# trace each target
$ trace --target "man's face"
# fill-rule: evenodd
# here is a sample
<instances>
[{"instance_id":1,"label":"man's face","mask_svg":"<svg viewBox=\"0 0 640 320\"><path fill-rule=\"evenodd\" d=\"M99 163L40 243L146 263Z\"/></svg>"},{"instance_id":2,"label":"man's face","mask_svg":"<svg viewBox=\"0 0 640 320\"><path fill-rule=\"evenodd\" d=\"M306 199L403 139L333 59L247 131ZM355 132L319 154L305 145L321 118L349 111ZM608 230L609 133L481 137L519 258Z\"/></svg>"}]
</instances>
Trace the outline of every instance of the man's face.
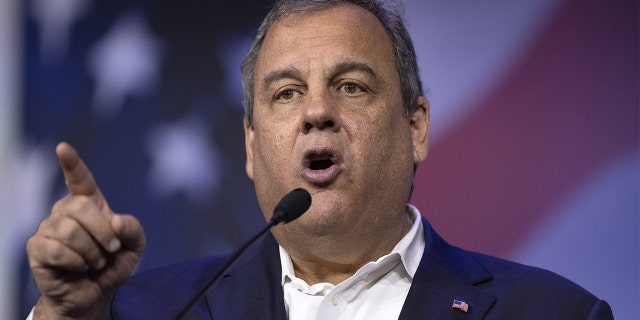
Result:
<instances>
[{"instance_id":1,"label":"man's face","mask_svg":"<svg viewBox=\"0 0 640 320\"><path fill-rule=\"evenodd\" d=\"M428 106L425 99L415 116L408 118L404 115L398 74L395 68L393 50L388 36L379 21L364 9L351 5L343 5L335 8L307 15L283 18L272 26L268 32L258 58L255 73L255 100L253 129L245 122L247 157L247 173L254 182L260 206L268 220L279 198L294 188L304 187L312 194L312 207L301 218L285 227L305 233L314 233L320 235L357 229L361 230L384 227L386 216L401 215L410 191L414 162L420 162L426 155L428 124Z\"/></svg>"}]
</instances>

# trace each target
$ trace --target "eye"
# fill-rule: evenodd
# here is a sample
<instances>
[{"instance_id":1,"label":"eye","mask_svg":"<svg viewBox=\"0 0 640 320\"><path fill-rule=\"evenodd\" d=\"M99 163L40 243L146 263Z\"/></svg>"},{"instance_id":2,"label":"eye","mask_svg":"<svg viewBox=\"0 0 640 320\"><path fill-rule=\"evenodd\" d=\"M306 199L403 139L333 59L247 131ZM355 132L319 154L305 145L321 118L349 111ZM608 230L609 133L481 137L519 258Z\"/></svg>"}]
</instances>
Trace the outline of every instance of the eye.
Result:
<instances>
[{"instance_id":1,"label":"eye","mask_svg":"<svg viewBox=\"0 0 640 320\"><path fill-rule=\"evenodd\" d=\"M286 89L277 93L275 97L276 100L290 100L294 98L297 92L295 90L291 89Z\"/></svg>"},{"instance_id":2,"label":"eye","mask_svg":"<svg viewBox=\"0 0 640 320\"><path fill-rule=\"evenodd\" d=\"M280 95L281 98L287 100L293 98L294 92L291 90L284 90Z\"/></svg>"},{"instance_id":3,"label":"eye","mask_svg":"<svg viewBox=\"0 0 640 320\"><path fill-rule=\"evenodd\" d=\"M356 94L364 91L361 86L360 86L357 84L349 82L350 83L344 83L340 88L342 91L348 94Z\"/></svg>"}]
</instances>

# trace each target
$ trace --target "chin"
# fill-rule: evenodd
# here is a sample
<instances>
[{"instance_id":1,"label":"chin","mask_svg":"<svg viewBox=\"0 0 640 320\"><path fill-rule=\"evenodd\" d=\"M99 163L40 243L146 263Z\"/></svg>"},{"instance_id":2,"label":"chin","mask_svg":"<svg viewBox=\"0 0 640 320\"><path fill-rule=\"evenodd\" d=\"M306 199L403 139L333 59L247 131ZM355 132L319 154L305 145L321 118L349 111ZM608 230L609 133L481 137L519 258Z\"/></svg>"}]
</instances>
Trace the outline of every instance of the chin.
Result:
<instances>
[{"instance_id":1,"label":"chin","mask_svg":"<svg viewBox=\"0 0 640 320\"><path fill-rule=\"evenodd\" d=\"M345 227L348 223L346 215L336 208L330 208L320 209L311 207L313 208L311 209L298 219L292 223L292 226L308 234L319 236L335 234Z\"/></svg>"}]
</instances>

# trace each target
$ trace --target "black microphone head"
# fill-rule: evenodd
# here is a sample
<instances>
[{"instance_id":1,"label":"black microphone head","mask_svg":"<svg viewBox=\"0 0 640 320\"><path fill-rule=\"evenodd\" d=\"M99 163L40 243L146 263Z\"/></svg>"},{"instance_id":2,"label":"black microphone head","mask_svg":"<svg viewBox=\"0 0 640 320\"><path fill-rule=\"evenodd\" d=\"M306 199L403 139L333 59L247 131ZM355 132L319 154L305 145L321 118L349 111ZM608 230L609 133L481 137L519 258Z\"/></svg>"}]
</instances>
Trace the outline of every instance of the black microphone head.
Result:
<instances>
[{"instance_id":1,"label":"black microphone head","mask_svg":"<svg viewBox=\"0 0 640 320\"><path fill-rule=\"evenodd\" d=\"M271 221L274 226L282 222L287 223L296 219L309 209L311 202L311 196L307 190L301 188L297 188L285 195L275 207Z\"/></svg>"}]
</instances>

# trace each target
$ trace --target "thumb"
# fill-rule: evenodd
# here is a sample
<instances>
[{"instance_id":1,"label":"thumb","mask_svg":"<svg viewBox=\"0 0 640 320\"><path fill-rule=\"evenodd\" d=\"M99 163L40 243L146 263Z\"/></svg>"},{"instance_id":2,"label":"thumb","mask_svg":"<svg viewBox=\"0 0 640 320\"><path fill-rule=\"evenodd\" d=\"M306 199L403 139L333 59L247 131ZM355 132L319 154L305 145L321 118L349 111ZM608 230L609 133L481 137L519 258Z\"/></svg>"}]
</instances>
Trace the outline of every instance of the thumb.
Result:
<instances>
[{"instance_id":1,"label":"thumb","mask_svg":"<svg viewBox=\"0 0 640 320\"><path fill-rule=\"evenodd\" d=\"M125 214L115 214L111 216L110 223L112 229L121 242L123 247L134 252L141 254L146 244L146 238L142 227L138 219L131 215Z\"/></svg>"}]
</instances>

